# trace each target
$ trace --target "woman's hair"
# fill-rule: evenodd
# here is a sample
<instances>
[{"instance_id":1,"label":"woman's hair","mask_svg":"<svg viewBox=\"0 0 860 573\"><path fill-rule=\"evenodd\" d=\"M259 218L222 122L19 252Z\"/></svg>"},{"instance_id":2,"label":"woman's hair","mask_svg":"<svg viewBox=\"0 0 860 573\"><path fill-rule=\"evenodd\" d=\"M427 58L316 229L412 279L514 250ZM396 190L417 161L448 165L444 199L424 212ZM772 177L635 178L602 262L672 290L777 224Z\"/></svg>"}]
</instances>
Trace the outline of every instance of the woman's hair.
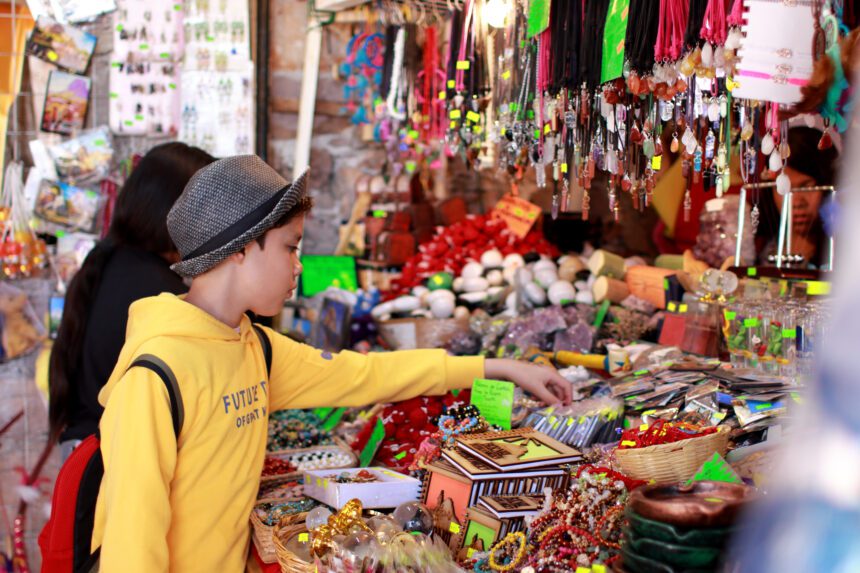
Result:
<instances>
[{"instance_id":1,"label":"woman's hair","mask_svg":"<svg viewBox=\"0 0 860 573\"><path fill-rule=\"evenodd\" d=\"M66 295L62 319L50 358L49 377L50 398L49 419L52 439L56 439L69 421L70 394L82 353L84 336L90 310L99 288L105 267L118 246L128 246L159 255L172 253L177 250L169 235L166 224L167 214L191 177L201 168L216 160L203 150L177 142L157 145L147 153L133 170L118 196L110 226L105 238L94 247L71 282Z\"/></svg>"},{"instance_id":2,"label":"woman's hair","mask_svg":"<svg viewBox=\"0 0 860 573\"><path fill-rule=\"evenodd\" d=\"M834 184L838 157L838 151L832 146L825 149L819 149L818 145L823 135L820 130L805 126L799 126L788 129L788 140L790 155L785 164L796 171L812 178L816 185L825 186ZM775 238L778 232L780 219L780 213L771 191L760 191L760 223L756 232L757 238L762 245ZM815 222L811 232L819 243L823 236L823 229L820 219Z\"/></svg>"}]
</instances>

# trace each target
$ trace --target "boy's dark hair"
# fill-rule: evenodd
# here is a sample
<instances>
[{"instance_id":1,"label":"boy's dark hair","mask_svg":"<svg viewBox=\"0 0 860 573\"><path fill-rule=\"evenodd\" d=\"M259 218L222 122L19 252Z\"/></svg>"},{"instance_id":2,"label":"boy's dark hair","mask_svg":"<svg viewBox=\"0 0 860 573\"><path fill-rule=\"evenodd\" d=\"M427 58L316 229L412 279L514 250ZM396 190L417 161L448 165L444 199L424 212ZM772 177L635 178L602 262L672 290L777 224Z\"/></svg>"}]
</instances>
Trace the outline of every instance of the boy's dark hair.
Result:
<instances>
[{"instance_id":1,"label":"boy's dark hair","mask_svg":"<svg viewBox=\"0 0 860 573\"><path fill-rule=\"evenodd\" d=\"M49 373L49 419L51 435L55 440L69 421L71 397L82 354L84 335L90 312L100 286L104 270L118 246L128 246L159 255L175 252L176 248L168 232L166 222L167 214L191 177L200 169L215 161L214 157L201 149L177 142L171 142L154 147L143 157L131 173L118 196L112 220L105 238L94 247L71 282L66 297L62 319L50 358Z\"/></svg>"},{"instance_id":2,"label":"boy's dark hair","mask_svg":"<svg viewBox=\"0 0 860 573\"><path fill-rule=\"evenodd\" d=\"M288 224L293 219L301 215L308 213L313 207L313 201L311 197L305 195L288 211L279 219L275 223L268 231L256 239L261 249L265 249L265 238L268 232L274 229L280 228Z\"/></svg>"}]
</instances>

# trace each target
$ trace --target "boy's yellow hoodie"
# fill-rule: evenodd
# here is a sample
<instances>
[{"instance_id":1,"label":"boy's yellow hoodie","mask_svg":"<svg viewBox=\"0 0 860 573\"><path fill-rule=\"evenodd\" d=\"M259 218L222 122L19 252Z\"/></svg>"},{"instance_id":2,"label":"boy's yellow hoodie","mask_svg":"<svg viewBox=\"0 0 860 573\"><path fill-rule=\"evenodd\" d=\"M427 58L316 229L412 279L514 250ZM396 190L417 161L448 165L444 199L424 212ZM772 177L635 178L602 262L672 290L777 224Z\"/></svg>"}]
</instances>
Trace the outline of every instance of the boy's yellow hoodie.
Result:
<instances>
[{"instance_id":1,"label":"boy's yellow hoodie","mask_svg":"<svg viewBox=\"0 0 860 573\"><path fill-rule=\"evenodd\" d=\"M331 354L297 343L266 328L273 350L271 378L267 384L263 351L248 319L243 318L238 331L172 294L139 300L130 307L127 338L113 374L98 398L105 408L100 426L105 472L96 509L92 549L101 546L101 572L243 572L249 545L249 517L257 493L266 447L268 413L272 410L329 406L360 406L469 387L474 379L483 376L483 358L450 358L442 349L363 355L351 352ZM174 437L167 390L155 373L143 368L127 369L132 362L145 353L162 359L177 377L185 417L178 441Z\"/></svg>"}]
</instances>

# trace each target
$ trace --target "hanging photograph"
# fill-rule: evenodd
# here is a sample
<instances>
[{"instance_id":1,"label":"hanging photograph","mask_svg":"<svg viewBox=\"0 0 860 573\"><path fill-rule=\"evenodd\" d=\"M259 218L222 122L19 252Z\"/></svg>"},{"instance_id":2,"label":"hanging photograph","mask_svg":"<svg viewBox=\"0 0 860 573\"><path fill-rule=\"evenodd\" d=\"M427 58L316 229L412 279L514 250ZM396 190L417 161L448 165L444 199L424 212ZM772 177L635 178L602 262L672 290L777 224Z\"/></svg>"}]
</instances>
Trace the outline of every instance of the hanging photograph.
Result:
<instances>
[{"instance_id":1,"label":"hanging photograph","mask_svg":"<svg viewBox=\"0 0 860 573\"><path fill-rule=\"evenodd\" d=\"M87 77L58 71L52 71L49 77L41 123L41 131L70 135L83 128L86 116L91 85L91 79Z\"/></svg>"},{"instance_id":2,"label":"hanging photograph","mask_svg":"<svg viewBox=\"0 0 860 573\"><path fill-rule=\"evenodd\" d=\"M51 18L46 16L38 19L27 43L27 53L71 72L82 74L86 71L95 48L97 39L94 35L85 32L78 28L57 22Z\"/></svg>"}]
</instances>

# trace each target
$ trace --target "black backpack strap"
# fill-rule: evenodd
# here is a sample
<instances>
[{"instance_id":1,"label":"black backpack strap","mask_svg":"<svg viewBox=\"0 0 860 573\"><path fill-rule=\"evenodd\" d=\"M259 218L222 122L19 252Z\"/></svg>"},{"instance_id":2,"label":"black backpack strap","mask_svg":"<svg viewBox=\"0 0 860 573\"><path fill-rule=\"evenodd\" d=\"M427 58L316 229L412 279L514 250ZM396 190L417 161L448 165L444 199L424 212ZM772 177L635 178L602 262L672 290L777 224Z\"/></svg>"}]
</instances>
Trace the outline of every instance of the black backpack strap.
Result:
<instances>
[{"instance_id":1,"label":"black backpack strap","mask_svg":"<svg viewBox=\"0 0 860 573\"><path fill-rule=\"evenodd\" d=\"M74 543L75 547L74 562L73 566L75 573L97 573L100 565L100 546L91 555L89 551L94 519L95 505L103 473L103 459L98 451L88 464L86 481L94 485L86 493L86 498L91 500L90 504L83 504L79 501L77 505L80 511L87 511L85 515L76 515L76 523L84 524L80 532L87 531L88 535L78 537L76 532ZM178 384L174 373L164 361L154 355L141 355L129 366L129 370L136 367L145 368L157 374L164 384L169 396L174 433L178 441L184 420L184 409Z\"/></svg>"},{"instance_id":2,"label":"black backpack strap","mask_svg":"<svg viewBox=\"0 0 860 573\"><path fill-rule=\"evenodd\" d=\"M136 367L140 367L148 369L155 373L161 378L168 392L174 431L176 437L178 440L184 421L184 409L179 388L178 383L174 374L167 364L159 358L149 354L139 356L131 365L129 369Z\"/></svg>"},{"instance_id":3,"label":"black backpack strap","mask_svg":"<svg viewBox=\"0 0 860 573\"><path fill-rule=\"evenodd\" d=\"M256 324L251 324L260 341L263 350L267 372L267 377L270 377L272 365L272 347L270 339L262 328Z\"/></svg>"}]
</instances>

